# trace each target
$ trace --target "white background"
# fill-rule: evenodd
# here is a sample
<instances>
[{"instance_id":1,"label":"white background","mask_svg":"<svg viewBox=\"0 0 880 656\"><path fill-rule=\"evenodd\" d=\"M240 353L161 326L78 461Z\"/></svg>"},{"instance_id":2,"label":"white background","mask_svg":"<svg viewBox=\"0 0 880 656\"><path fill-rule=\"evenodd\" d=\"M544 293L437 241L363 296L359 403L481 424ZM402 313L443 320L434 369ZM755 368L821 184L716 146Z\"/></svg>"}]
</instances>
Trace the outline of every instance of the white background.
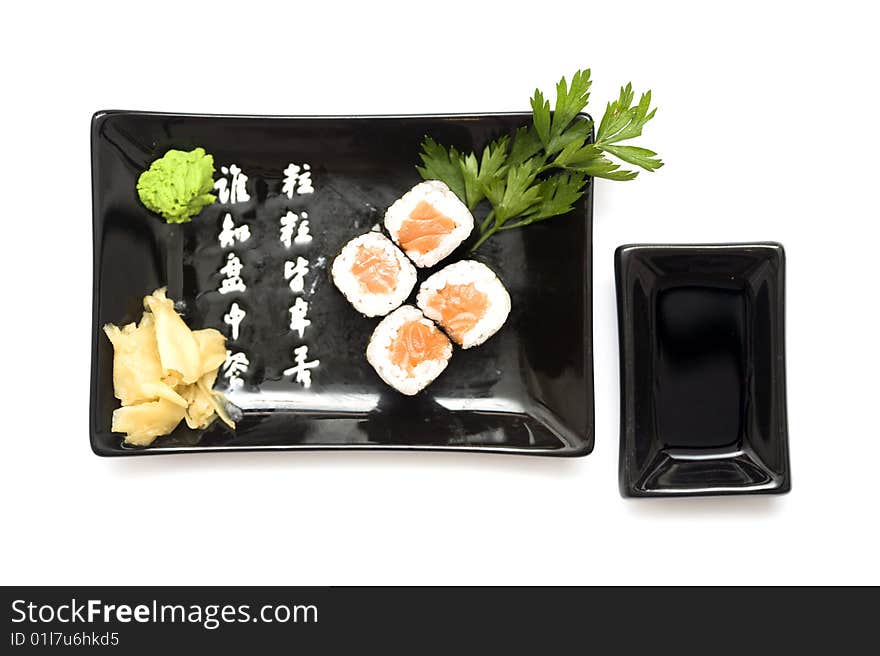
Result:
<instances>
[{"instance_id":1,"label":"white background","mask_svg":"<svg viewBox=\"0 0 880 656\"><path fill-rule=\"evenodd\" d=\"M408 3L396 13L370 1L345 10L327 3L214 2L197 9L194 3L15 3L3 10L0 163L2 266L2 442L0 446L0 582L26 584L699 583L880 583L877 530L880 451L877 318L878 128L877 21L866 2L800 3L504 3L493 9L476 2ZM536 84L551 94L556 79L581 67L593 67L593 113L598 114L623 81L653 90L660 111L641 143L659 151L668 165L631 183L596 183L594 265L596 448L591 456L570 460L463 454L271 453L101 459L90 452L87 429L89 373L91 261L89 123L92 112L104 108L263 114L356 114L524 110ZM682 500L623 500L617 492L618 370L612 253L620 243L780 240L788 252L788 389L793 490L788 496Z\"/></svg>"}]
</instances>

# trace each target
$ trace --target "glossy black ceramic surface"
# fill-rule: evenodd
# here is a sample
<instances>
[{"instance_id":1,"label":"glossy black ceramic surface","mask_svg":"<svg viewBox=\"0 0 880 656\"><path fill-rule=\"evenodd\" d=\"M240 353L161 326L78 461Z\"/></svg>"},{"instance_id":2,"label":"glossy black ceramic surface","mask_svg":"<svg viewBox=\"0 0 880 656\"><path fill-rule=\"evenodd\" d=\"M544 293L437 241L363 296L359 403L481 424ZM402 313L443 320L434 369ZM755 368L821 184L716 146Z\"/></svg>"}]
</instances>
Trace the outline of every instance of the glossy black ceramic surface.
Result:
<instances>
[{"instance_id":1,"label":"glossy black ceramic surface","mask_svg":"<svg viewBox=\"0 0 880 656\"><path fill-rule=\"evenodd\" d=\"M785 385L784 334L784 250L776 243L704 245L631 245L618 247L615 255L621 368L620 490L623 495L640 497L751 493L780 493L790 491Z\"/></svg>"},{"instance_id":2,"label":"glossy black ceramic surface","mask_svg":"<svg viewBox=\"0 0 880 656\"><path fill-rule=\"evenodd\" d=\"M457 348L446 371L424 392L409 398L384 385L363 356L377 320L360 316L333 286L328 274L329 264L346 241L380 223L387 206L420 179L415 169L423 135L463 149L481 148L486 142L529 121L529 114L461 116L326 118L208 116L102 111L92 121L94 272L90 430L92 448L100 455L126 455L228 449L362 448L409 448L478 450L548 455L586 455L593 447L593 402L591 324L591 188L571 215L493 237L475 255L497 273L511 293L513 309L505 326L483 346L465 351ZM215 327L230 336L222 317L235 300L249 313L237 341L229 340L229 349L246 351L251 363L243 389L228 396L244 413L234 433L217 421L205 431L191 431L184 425L146 449L123 446L121 435L110 433L112 411L118 406L112 391L112 347L101 331L103 323L127 323L140 317L142 296L165 284L191 327ZM170 148L190 150L199 145L214 155L216 168L235 162L248 176L249 202L233 206L211 205L189 224L169 225L141 205L136 194L137 175ZM288 328L292 295L283 276L283 263L291 257L279 239L279 219L288 210L308 210L313 241L309 249L313 267L305 282L311 325L302 341ZM225 212L250 227L251 239L234 247L245 268L246 293L222 295L217 292L226 251L217 242ZM315 193L290 199L281 193L283 171L290 162L310 162ZM309 346L309 358L321 360L308 390L281 373L292 364L292 349L301 342ZM468 243L434 269L419 271L419 281L438 268L465 256Z\"/></svg>"}]
</instances>

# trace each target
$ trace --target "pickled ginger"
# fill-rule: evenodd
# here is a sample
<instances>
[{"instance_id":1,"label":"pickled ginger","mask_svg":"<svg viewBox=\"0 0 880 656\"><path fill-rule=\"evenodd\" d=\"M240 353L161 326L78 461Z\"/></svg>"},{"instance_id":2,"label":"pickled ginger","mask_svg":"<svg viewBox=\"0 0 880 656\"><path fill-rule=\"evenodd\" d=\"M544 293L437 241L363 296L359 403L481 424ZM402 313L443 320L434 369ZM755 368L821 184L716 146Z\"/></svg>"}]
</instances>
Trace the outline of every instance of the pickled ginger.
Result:
<instances>
[{"instance_id":1,"label":"pickled ginger","mask_svg":"<svg viewBox=\"0 0 880 656\"><path fill-rule=\"evenodd\" d=\"M236 426L227 413L224 398L212 389L226 356L225 337L215 329L191 330L174 308L173 301L166 296L165 288L161 288L144 298L144 313L140 321L120 327L112 324L104 325L104 331L114 347L113 372L114 393L122 406L113 412L112 431L125 433L125 443L139 446L148 446L158 437L171 433L183 419L193 429L205 429L217 417L232 428Z\"/></svg>"}]
</instances>

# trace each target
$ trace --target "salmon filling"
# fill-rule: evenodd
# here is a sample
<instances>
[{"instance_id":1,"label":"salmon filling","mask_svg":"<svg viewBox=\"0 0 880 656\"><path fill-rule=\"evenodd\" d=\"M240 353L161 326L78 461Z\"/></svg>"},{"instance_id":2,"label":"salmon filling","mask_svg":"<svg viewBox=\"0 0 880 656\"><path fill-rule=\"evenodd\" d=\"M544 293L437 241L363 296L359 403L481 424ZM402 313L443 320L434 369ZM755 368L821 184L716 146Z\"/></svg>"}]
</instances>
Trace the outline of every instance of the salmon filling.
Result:
<instances>
[{"instance_id":1,"label":"salmon filling","mask_svg":"<svg viewBox=\"0 0 880 656\"><path fill-rule=\"evenodd\" d=\"M405 251L416 251L423 254L435 249L440 243L441 239L455 229L455 224L453 220L439 212L430 204L422 199L402 224L398 233L398 242Z\"/></svg>"},{"instance_id":2,"label":"salmon filling","mask_svg":"<svg viewBox=\"0 0 880 656\"><path fill-rule=\"evenodd\" d=\"M392 254L381 248L370 246L359 246L351 272L357 279L362 289L369 293L376 294L386 294L391 292L397 284L400 268L396 258Z\"/></svg>"},{"instance_id":3,"label":"salmon filling","mask_svg":"<svg viewBox=\"0 0 880 656\"><path fill-rule=\"evenodd\" d=\"M390 357L392 364L400 367L410 374L420 363L431 360L442 359L449 342L441 332L432 326L426 325L420 321L414 320L406 323L401 326L390 349Z\"/></svg>"},{"instance_id":4,"label":"salmon filling","mask_svg":"<svg viewBox=\"0 0 880 656\"><path fill-rule=\"evenodd\" d=\"M476 288L473 283L452 285L448 284L433 295L427 305L440 315L440 323L451 337L460 344L464 341L464 337L480 321L487 311L489 303L488 296Z\"/></svg>"}]
</instances>

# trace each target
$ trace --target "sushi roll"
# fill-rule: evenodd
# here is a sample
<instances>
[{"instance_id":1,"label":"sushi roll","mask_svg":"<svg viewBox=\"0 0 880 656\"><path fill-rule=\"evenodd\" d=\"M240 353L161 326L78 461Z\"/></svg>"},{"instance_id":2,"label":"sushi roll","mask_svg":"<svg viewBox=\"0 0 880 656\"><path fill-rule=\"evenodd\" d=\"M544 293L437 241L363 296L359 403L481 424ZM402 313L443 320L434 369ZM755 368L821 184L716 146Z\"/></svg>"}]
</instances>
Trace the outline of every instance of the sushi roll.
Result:
<instances>
[{"instance_id":1,"label":"sushi roll","mask_svg":"<svg viewBox=\"0 0 880 656\"><path fill-rule=\"evenodd\" d=\"M384 225L391 237L418 267L431 267L453 252L473 231L474 219L467 207L444 182L429 180L416 185L388 208L384 218Z\"/></svg>"},{"instance_id":2,"label":"sushi roll","mask_svg":"<svg viewBox=\"0 0 880 656\"><path fill-rule=\"evenodd\" d=\"M415 285L417 276L415 267L389 239L379 232L370 232L353 239L346 244L333 262L331 273L334 284L357 310L368 317L386 315L406 300Z\"/></svg>"},{"instance_id":3,"label":"sushi roll","mask_svg":"<svg viewBox=\"0 0 880 656\"><path fill-rule=\"evenodd\" d=\"M452 346L448 338L414 306L404 305L387 316L378 324L372 335L366 351L367 360L386 383L405 395L414 395L430 384L445 369L452 354Z\"/></svg>"},{"instance_id":4,"label":"sushi roll","mask_svg":"<svg viewBox=\"0 0 880 656\"><path fill-rule=\"evenodd\" d=\"M417 305L427 317L437 322L454 342L466 349L483 343L503 326L511 310L511 301L507 290L492 270L479 262L465 260L449 265L431 276L421 285L417 297Z\"/></svg>"}]
</instances>

